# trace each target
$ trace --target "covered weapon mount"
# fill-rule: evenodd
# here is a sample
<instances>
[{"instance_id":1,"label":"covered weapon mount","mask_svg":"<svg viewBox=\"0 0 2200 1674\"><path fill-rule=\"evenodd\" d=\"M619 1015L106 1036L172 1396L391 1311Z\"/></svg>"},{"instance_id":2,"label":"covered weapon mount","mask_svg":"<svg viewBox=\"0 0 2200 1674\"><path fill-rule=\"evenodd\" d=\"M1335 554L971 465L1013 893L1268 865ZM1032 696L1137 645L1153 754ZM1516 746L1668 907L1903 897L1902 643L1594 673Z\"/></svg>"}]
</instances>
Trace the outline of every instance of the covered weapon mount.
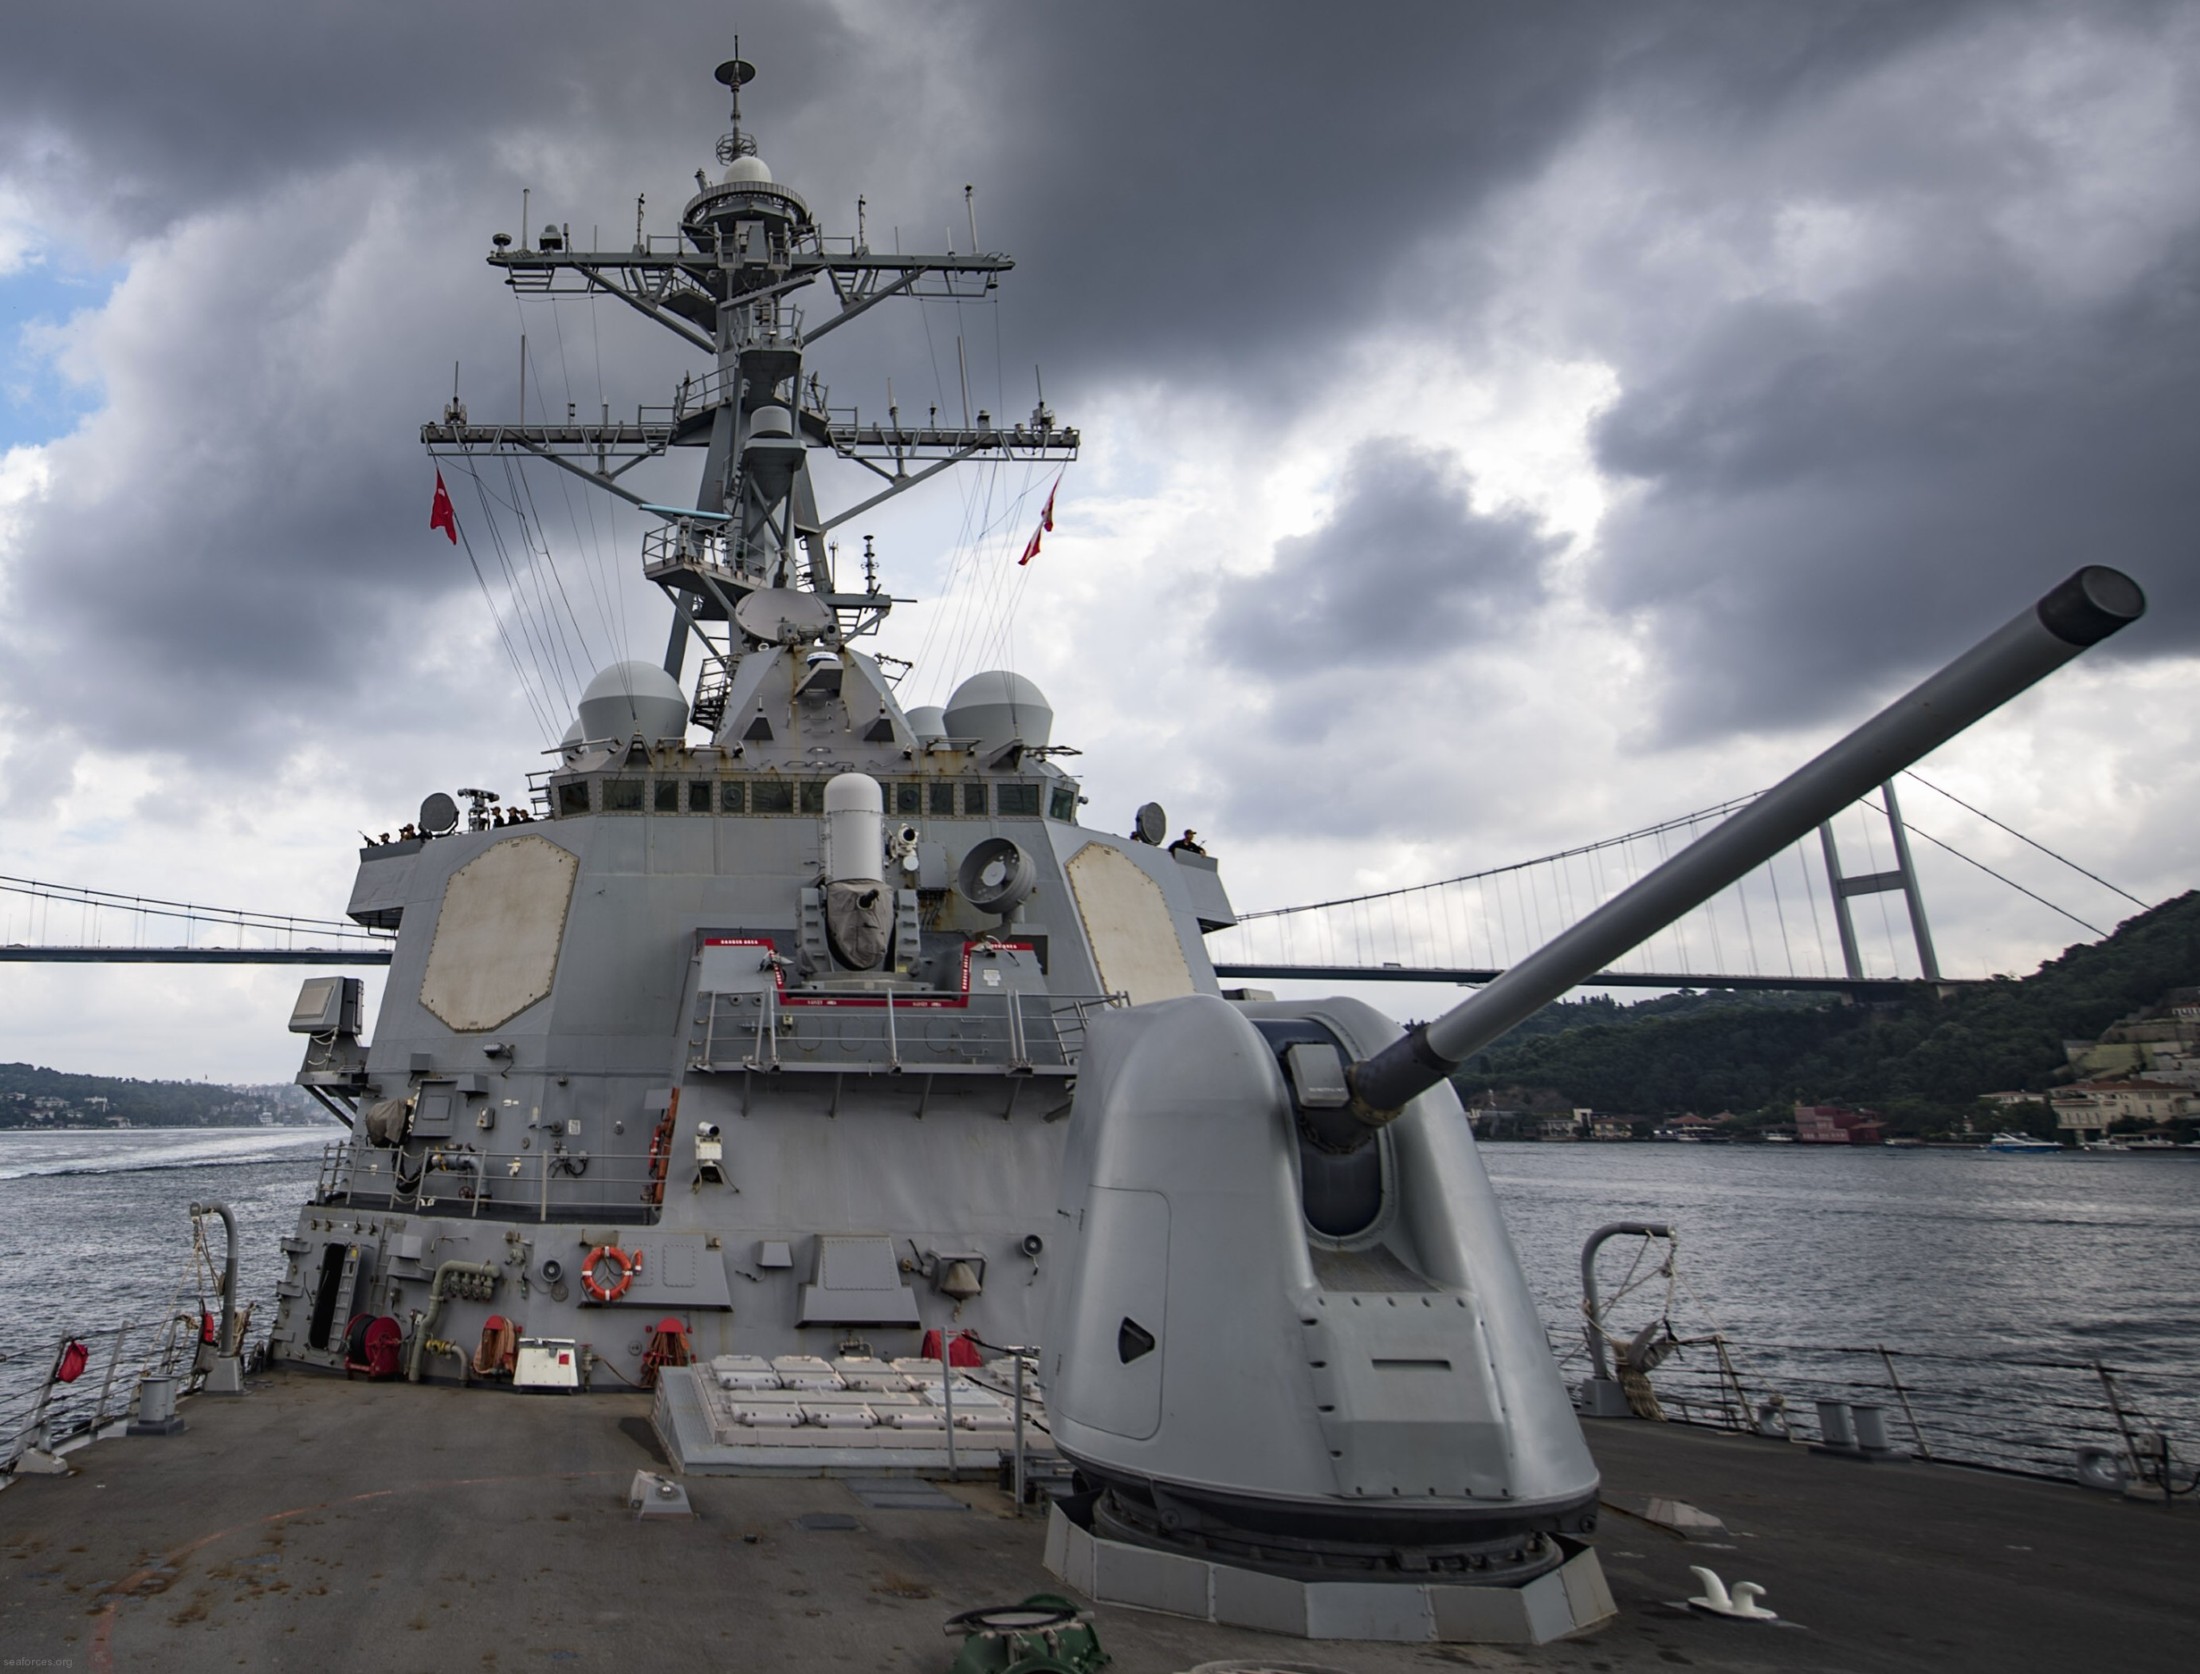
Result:
<instances>
[{"instance_id":1,"label":"covered weapon mount","mask_svg":"<svg viewBox=\"0 0 2200 1674\"><path fill-rule=\"evenodd\" d=\"M1319 1143L1338 1152L1359 1148L1409 1102L1520 1022L1756 868L1883 782L2145 612L2145 595L2133 580L2113 568L2087 565L2049 592L2034 605L1727 820L1450 1011L1351 1067L1349 1104L1303 1113Z\"/></svg>"}]
</instances>

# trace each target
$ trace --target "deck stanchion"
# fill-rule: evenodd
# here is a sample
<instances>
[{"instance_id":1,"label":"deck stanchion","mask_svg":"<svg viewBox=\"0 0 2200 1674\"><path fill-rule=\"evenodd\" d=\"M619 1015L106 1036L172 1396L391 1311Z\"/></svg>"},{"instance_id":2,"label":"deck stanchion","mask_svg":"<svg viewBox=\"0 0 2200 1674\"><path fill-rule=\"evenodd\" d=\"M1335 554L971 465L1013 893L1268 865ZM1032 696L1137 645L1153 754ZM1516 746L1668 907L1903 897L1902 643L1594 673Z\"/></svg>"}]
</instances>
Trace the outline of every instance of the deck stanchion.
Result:
<instances>
[{"instance_id":1,"label":"deck stanchion","mask_svg":"<svg viewBox=\"0 0 2200 1674\"><path fill-rule=\"evenodd\" d=\"M1920 1458L1930 1461L1932 1454L1923 1436L1907 1390L1901 1380L1889 1350L1882 1344L1875 1346L1886 1368L1892 1389L1898 1396Z\"/></svg>"},{"instance_id":2,"label":"deck stanchion","mask_svg":"<svg viewBox=\"0 0 2200 1674\"><path fill-rule=\"evenodd\" d=\"M1025 1369L1023 1352L1019 1349L1015 1351L1013 1487L1016 1517L1022 1518L1024 1514L1025 1480L1026 1469L1024 1428L1025 1416Z\"/></svg>"},{"instance_id":3,"label":"deck stanchion","mask_svg":"<svg viewBox=\"0 0 2200 1674\"><path fill-rule=\"evenodd\" d=\"M942 1326L940 1333L940 1355L943 1372L943 1407L945 1412L949 1479L953 1482L958 1477L958 1466L952 1395L952 1336L950 1327Z\"/></svg>"}]
</instances>

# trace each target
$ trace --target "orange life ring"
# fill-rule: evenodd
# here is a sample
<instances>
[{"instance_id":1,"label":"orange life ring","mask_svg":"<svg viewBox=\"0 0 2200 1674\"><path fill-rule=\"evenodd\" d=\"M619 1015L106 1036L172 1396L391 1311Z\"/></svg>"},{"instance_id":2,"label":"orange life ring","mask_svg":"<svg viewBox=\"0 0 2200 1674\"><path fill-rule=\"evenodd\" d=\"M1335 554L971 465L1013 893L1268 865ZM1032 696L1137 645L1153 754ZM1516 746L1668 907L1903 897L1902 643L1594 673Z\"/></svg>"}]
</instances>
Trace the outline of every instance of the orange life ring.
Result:
<instances>
[{"instance_id":1,"label":"orange life ring","mask_svg":"<svg viewBox=\"0 0 2200 1674\"><path fill-rule=\"evenodd\" d=\"M641 1270L642 1262L639 1253L629 1253L619 1246L607 1244L595 1247L585 1259L581 1269L581 1279L585 1290L598 1302L607 1303L617 1300L628 1290L636 1273ZM616 1282L607 1285L599 1281L597 1274L598 1263L611 1263L619 1269Z\"/></svg>"}]
</instances>

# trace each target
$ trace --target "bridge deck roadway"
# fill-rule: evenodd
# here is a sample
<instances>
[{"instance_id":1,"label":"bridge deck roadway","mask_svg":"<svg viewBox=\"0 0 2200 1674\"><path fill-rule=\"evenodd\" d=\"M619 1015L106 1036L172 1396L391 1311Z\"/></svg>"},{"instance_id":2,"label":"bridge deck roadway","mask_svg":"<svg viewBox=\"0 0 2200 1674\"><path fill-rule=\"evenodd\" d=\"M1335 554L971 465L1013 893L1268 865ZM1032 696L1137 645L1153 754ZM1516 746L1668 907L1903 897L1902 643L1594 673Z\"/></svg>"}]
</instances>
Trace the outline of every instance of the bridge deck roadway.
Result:
<instances>
[{"instance_id":1,"label":"bridge deck roadway","mask_svg":"<svg viewBox=\"0 0 2200 1674\"><path fill-rule=\"evenodd\" d=\"M182 1437L104 1440L73 1455L74 1477L22 1479L0 1496L0 1643L12 1665L211 1673L243 1667L342 1671L647 1667L653 1670L945 1670L953 1652L941 1625L955 1611L1059 1588L1040 1566L1041 1530L988 1485L956 1484L961 1510L871 1510L838 1480L690 1479L694 1519L636 1521L623 1501L634 1468L659 1466L641 1395L565 1397L360 1383L282 1372L239 1399L192 1399ZM1590 1426L1609 1496L1677 1495L1727 1521L1720 1545L1692 1545L1621 1512L1607 1511L1598 1544L1622 1614L1603 1629L1541 1650L1300 1642L1109 1607L1097 1619L1116 1674L1161 1674L1227 1658L1372 1674L1450 1666L1640 1671L2051 1669L2185 1670L2192 1665L2191 1578L2200 1564L2200 1518L2055 1485L1923 1464L1851 1464L1780 1443L1623 1421ZM1692 1591L1691 1562L1763 1584L1788 1628L1710 1620L1671 1605Z\"/></svg>"},{"instance_id":2,"label":"bridge deck roadway","mask_svg":"<svg viewBox=\"0 0 2200 1674\"><path fill-rule=\"evenodd\" d=\"M389 965L390 948L212 948L63 945L43 946L0 946L0 963L156 963L289 964L356 967ZM1583 982L1583 988L1624 987L1666 990L1683 988L1845 993L1858 998L1889 998L1922 985L1911 980L1742 974L1600 972ZM1496 980L1502 968L1475 968L1225 963L1214 967L1222 981L1285 980L1324 982L1402 981L1477 986ZM1943 979L1929 986L1945 991L1979 984Z\"/></svg>"}]
</instances>

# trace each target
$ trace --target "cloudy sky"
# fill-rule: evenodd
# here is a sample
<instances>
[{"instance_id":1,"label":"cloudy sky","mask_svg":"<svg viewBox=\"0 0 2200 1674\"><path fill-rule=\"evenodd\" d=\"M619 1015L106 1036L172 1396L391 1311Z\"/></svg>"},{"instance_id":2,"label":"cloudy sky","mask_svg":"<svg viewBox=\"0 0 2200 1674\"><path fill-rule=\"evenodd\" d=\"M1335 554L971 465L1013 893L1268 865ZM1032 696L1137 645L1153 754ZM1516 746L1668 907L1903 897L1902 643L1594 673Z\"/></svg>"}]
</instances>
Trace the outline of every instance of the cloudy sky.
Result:
<instances>
[{"instance_id":1,"label":"cloudy sky","mask_svg":"<svg viewBox=\"0 0 2200 1674\"><path fill-rule=\"evenodd\" d=\"M844 532L875 536L886 586L929 602L897 613L879 648L921 660L904 695L925 702L977 667L1008 662L1046 687L1105 824L1152 796L1209 841L1242 908L1418 882L1576 844L1759 788L2083 561L2128 568L2154 601L2145 623L1934 757L1927 776L2151 902L2199 882L2195 675L2200 663L2200 10L2189 4L1391 5L575 4L100 0L11 12L0 47L0 873L309 915L341 909L359 833L397 826L432 788L522 785L594 663L662 651L666 608L638 578L639 521L545 475L453 483L485 563L495 555L493 496L524 489L555 564L477 579L425 521L433 474L415 439L459 381L476 420L513 414L526 332L530 412L664 401L687 351L617 305L516 303L479 259L521 211L623 244L636 214L665 232L725 122L711 67L740 41L762 70L745 110L766 158L842 234L861 194L873 244L1005 248L1019 265L991 307L881 308L819 347L835 403L960 415L965 364L975 405L1018 417L1044 394L1087 438L1039 564L1013 566L1050 474L1007 466L936 483ZM295 971L0 966L0 1057L121 1073L287 1078ZM1920 858L1949 972L2026 971L2081 932L1932 849ZM2131 907L1920 790L1915 820L2099 924ZM0 897L5 940L76 939L69 912ZM644 486L692 493L689 459Z\"/></svg>"}]
</instances>

